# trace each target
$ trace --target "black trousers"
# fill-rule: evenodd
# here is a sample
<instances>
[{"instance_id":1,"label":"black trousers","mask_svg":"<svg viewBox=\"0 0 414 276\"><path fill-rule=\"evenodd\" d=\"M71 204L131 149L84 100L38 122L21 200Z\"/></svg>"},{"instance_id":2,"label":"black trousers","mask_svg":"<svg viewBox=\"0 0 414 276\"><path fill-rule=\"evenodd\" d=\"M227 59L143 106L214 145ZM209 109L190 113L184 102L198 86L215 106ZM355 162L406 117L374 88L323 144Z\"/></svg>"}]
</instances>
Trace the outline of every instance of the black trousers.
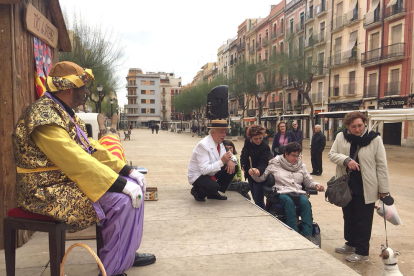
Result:
<instances>
[{"instance_id":1,"label":"black trousers","mask_svg":"<svg viewBox=\"0 0 414 276\"><path fill-rule=\"evenodd\" d=\"M344 224L344 237L348 246L356 247L355 253L364 256L369 256L369 242L371 237L371 233L373 220L373 216L375 203L365 204L364 195L356 195L354 194L352 199L347 206L342 208L343 212Z\"/></svg>"},{"instance_id":2,"label":"black trousers","mask_svg":"<svg viewBox=\"0 0 414 276\"><path fill-rule=\"evenodd\" d=\"M205 198L207 196L213 195L220 191L224 193L226 191L234 176L238 172L238 167L236 164L235 168L235 172L232 174L228 174L225 168L227 166L223 166L220 171L215 174L216 182L208 175L202 175L192 184L196 191L199 197Z\"/></svg>"},{"instance_id":3,"label":"black trousers","mask_svg":"<svg viewBox=\"0 0 414 276\"><path fill-rule=\"evenodd\" d=\"M322 152L312 152L311 150L311 155L312 171L314 173L322 173Z\"/></svg>"}]
</instances>

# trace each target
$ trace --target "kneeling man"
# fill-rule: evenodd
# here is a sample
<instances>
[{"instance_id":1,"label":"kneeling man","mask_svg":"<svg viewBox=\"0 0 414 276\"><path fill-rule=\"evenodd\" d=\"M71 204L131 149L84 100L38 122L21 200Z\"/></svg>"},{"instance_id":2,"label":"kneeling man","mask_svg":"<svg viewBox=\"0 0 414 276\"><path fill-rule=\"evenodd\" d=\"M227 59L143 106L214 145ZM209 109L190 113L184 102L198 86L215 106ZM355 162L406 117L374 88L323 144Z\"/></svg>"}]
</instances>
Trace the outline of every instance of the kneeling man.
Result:
<instances>
[{"instance_id":1,"label":"kneeling man","mask_svg":"<svg viewBox=\"0 0 414 276\"><path fill-rule=\"evenodd\" d=\"M224 145L222 143L226 136L226 130L228 127L226 120L212 120L212 122L209 135L207 136L198 143L193 152L188 169L188 182L193 185L191 193L197 201L205 201L205 198L211 199L226 200L227 196L223 196L218 192L220 191L224 193L237 171L238 170L236 157L230 152L226 152Z\"/></svg>"}]
</instances>

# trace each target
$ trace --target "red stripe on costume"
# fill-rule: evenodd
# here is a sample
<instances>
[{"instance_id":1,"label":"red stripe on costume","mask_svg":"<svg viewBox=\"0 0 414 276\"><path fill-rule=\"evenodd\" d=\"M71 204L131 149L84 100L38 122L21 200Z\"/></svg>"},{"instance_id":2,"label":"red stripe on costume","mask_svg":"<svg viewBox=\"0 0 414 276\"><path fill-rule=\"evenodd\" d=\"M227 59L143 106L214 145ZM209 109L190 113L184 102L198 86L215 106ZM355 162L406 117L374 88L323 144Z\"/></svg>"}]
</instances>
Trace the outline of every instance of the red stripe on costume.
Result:
<instances>
[{"instance_id":1,"label":"red stripe on costume","mask_svg":"<svg viewBox=\"0 0 414 276\"><path fill-rule=\"evenodd\" d=\"M110 153L118 157L119 159L124 160L121 155L120 153L116 152L112 152Z\"/></svg>"},{"instance_id":2,"label":"red stripe on costume","mask_svg":"<svg viewBox=\"0 0 414 276\"><path fill-rule=\"evenodd\" d=\"M118 142L112 142L104 141L99 144L104 145L117 145L121 146L122 145Z\"/></svg>"},{"instance_id":3,"label":"red stripe on costume","mask_svg":"<svg viewBox=\"0 0 414 276\"><path fill-rule=\"evenodd\" d=\"M101 139L105 140L106 139L115 141L119 143L120 143L120 140L110 136L106 136Z\"/></svg>"}]
</instances>

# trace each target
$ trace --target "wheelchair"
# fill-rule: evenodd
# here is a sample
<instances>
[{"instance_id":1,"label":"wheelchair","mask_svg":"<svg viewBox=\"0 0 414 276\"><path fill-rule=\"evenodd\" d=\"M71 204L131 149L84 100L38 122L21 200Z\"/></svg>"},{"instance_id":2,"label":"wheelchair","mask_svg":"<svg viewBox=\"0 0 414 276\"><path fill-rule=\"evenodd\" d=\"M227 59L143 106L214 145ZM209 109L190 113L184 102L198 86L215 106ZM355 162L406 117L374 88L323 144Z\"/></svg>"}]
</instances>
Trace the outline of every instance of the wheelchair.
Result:
<instances>
[{"instance_id":1,"label":"wheelchair","mask_svg":"<svg viewBox=\"0 0 414 276\"><path fill-rule=\"evenodd\" d=\"M279 202L279 194L271 188L274 186L275 181L274 177L271 173L263 184L263 188L264 194L266 198L266 211L284 223L286 223L286 216L284 208ZM314 238L318 241L320 248L321 246L321 238L320 229L319 225L315 222L313 222L313 215L312 217L312 234ZM296 206L297 223L300 234L302 230L302 223L300 219L300 214L301 212L300 207L295 204ZM306 195L309 199L310 195L317 195L319 191L312 189L306 189L303 187L306 192ZM312 205L311 208L312 211Z\"/></svg>"}]
</instances>

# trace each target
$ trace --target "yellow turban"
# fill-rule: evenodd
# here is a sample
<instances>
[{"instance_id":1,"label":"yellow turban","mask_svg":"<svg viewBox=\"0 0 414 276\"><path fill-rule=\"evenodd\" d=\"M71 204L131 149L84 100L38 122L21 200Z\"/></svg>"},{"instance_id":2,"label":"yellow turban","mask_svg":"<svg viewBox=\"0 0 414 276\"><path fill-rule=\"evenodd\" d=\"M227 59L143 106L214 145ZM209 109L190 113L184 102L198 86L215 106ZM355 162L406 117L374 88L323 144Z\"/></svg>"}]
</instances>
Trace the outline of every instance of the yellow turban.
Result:
<instances>
[{"instance_id":1,"label":"yellow turban","mask_svg":"<svg viewBox=\"0 0 414 276\"><path fill-rule=\"evenodd\" d=\"M55 92L69 89L74 88L79 88L94 80L94 76L91 69L85 69L76 64L72 62L67 61L63 61L56 64L52 67L50 72L46 80L46 87L47 91L51 92Z\"/></svg>"}]
</instances>

